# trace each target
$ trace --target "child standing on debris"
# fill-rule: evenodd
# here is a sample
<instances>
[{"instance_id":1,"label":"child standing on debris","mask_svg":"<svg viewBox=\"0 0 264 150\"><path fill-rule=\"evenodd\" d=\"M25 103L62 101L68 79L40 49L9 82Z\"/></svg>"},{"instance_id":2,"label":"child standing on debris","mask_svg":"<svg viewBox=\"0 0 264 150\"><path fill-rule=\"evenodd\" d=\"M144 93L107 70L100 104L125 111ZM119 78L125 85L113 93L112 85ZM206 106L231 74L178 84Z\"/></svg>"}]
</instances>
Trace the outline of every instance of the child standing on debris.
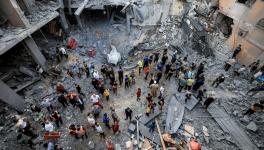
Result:
<instances>
[{"instance_id":1,"label":"child standing on debris","mask_svg":"<svg viewBox=\"0 0 264 150\"><path fill-rule=\"evenodd\" d=\"M136 93L137 99L138 102L140 100L141 92L141 88L138 88Z\"/></svg>"},{"instance_id":2,"label":"child standing on debris","mask_svg":"<svg viewBox=\"0 0 264 150\"><path fill-rule=\"evenodd\" d=\"M162 112L164 104L164 99L165 98L161 97L158 103L160 111L161 110Z\"/></svg>"}]
</instances>

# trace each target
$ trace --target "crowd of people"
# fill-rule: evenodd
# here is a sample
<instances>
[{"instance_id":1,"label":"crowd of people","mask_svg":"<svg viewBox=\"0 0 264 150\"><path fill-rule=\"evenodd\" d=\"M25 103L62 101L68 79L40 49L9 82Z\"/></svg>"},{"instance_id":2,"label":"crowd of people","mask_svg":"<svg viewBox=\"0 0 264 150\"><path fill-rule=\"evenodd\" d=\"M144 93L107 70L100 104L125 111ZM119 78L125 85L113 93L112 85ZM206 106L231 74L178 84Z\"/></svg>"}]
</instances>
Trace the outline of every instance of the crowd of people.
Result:
<instances>
[{"instance_id":1,"label":"crowd of people","mask_svg":"<svg viewBox=\"0 0 264 150\"><path fill-rule=\"evenodd\" d=\"M101 65L99 70L93 63L87 64L84 62L78 61L78 63L67 69L67 76L70 78L80 78L85 74L85 78L91 78L91 84L96 92L93 92L90 96L82 90L82 88L79 84L75 83L75 91L68 91L62 83L58 82L56 86L57 102L64 108L71 106L75 108L76 106L82 113L85 109L86 105L85 99L89 99L92 104L92 108L89 108L89 112L87 115L87 124L80 125L78 124L72 124L68 127L69 135L77 139L81 139L88 138L87 132L89 128L95 131L101 138L106 140L106 145L109 150L114 150L112 139L106 137L105 131L102 125L104 125L107 129L112 130L113 134L120 134L120 118L113 107L111 107L108 113L103 105L103 101L107 102L111 102L111 94L116 95L118 94L120 88L124 88L126 90L130 90L132 86L136 89L135 93L136 101L140 102L141 100L145 105L145 115L150 116L154 111L157 105L160 111L162 111L165 104L167 83L168 85L171 79L175 79L178 85L176 91L180 93L185 93L185 103L191 98L192 94L203 104L205 109L209 107L211 103L215 101L215 98L213 94L208 94L207 89L202 88L205 83L205 68L206 62L201 62L197 65L196 63L188 61L188 56L182 57L174 53L169 60L168 50L164 49L162 53L155 52L150 54L137 62L137 70L132 69L132 70L126 73L120 65L116 71L111 65L107 64ZM44 97L43 100L39 106L31 104L30 108L32 112L38 114L40 122L45 132L52 133L62 126L64 116L54 107L52 102L48 97ZM17 125L22 131L22 133L33 138L37 137L36 136L30 123L23 118L19 118ZM223 69L227 71L237 62L236 58L242 49L240 44L235 50L231 58L226 63ZM252 81L258 77L254 74L261 72L263 75L264 69L264 65L260 66L260 62L256 61L249 66L250 72L253 74ZM149 89L145 98L142 98L142 87L137 87L136 80L141 77L146 81ZM263 100L259 103L251 105L253 106L244 115L249 115L257 111L263 110ZM220 74L211 84L212 87L216 88L224 82L225 82L225 74ZM133 112L132 108L128 107L124 108L125 120L131 121L133 118ZM68 58L68 56L63 48L57 48L61 52L58 58L60 61L63 57ZM247 68L244 66L236 71L234 68L234 75L237 76L241 75ZM155 128L155 123L153 122L150 127L149 132L153 132ZM41 112L43 112L43 108L47 109L47 114L40 116ZM57 144L57 149L61 149ZM31 142L31 148L33 145Z\"/></svg>"}]
</instances>

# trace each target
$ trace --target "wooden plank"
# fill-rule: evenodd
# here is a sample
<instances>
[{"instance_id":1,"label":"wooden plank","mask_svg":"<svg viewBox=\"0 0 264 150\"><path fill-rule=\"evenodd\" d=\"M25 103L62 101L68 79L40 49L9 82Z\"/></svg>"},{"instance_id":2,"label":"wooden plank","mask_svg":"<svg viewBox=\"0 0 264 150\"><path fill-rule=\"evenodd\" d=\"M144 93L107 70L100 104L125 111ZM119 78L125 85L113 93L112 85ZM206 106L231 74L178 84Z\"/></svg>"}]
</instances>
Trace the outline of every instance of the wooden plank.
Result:
<instances>
[{"instance_id":1,"label":"wooden plank","mask_svg":"<svg viewBox=\"0 0 264 150\"><path fill-rule=\"evenodd\" d=\"M161 145L161 143L158 137L159 137L158 133L155 131L152 133L149 132L149 128L144 125L141 123L139 123L139 130L140 134L154 143L158 145Z\"/></svg>"},{"instance_id":2,"label":"wooden plank","mask_svg":"<svg viewBox=\"0 0 264 150\"><path fill-rule=\"evenodd\" d=\"M154 150L152 144L151 146L150 141L146 138L145 137L142 145L142 149L149 150Z\"/></svg>"},{"instance_id":3,"label":"wooden plank","mask_svg":"<svg viewBox=\"0 0 264 150\"><path fill-rule=\"evenodd\" d=\"M258 150L258 149L254 143L252 142L243 129L239 127L237 123L223 110L216 105L215 104L211 104L207 109L209 113L213 116L220 116L218 115L224 116L228 116L226 117L220 118L222 117L216 117L214 118L219 125L225 132L230 134L234 139L237 143L238 146L243 150Z\"/></svg>"},{"instance_id":4,"label":"wooden plank","mask_svg":"<svg viewBox=\"0 0 264 150\"><path fill-rule=\"evenodd\" d=\"M177 100L175 96L173 95L170 100L168 107L168 112L167 116L166 121L165 131L171 134L176 133L176 132L180 126L181 125L184 113L184 109L185 109L184 105L182 104L178 101Z\"/></svg>"},{"instance_id":5,"label":"wooden plank","mask_svg":"<svg viewBox=\"0 0 264 150\"><path fill-rule=\"evenodd\" d=\"M187 93L178 93L180 94L176 94L177 100L179 100L183 103L185 103L185 107L189 110L191 110L197 105L199 101L198 101L192 94L191 99L187 100L186 104L185 101L185 94Z\"/></svg>"},{"instance_id":6,"label":"wooden plank","mask_svg":"<svg viewBox=\"0 0 264 150\"><path fill-rule=\"evenodd\" d=\"M163 138L161 133L159 123L157 119L155 119L155 121L157 128L160 139L160 142L161 140L163 150L166 150L167 149Z\"/></svg>"},{"instance_id":7,"label":"wooden plank","mask_svg":"<svg viewBox=\"0 0 264 150\"><path fill-rule=\"evenodd\" d=\"M149 124L148 123L162 113L161 112L159 109L155 109L154 111L155 112L148 115L150 116L144 115L141 117L140 116L139 122L145 125Z\"/></svg>"}]
</instances>

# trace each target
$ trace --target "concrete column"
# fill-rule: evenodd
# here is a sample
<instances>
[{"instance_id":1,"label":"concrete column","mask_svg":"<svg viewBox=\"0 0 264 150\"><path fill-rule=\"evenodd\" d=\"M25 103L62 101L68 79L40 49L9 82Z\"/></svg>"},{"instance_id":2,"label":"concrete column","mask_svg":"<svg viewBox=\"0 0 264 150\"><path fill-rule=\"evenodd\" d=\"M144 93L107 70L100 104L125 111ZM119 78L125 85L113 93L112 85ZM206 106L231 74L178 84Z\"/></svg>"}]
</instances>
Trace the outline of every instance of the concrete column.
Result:
<instances>
[{"instance_id":1,"label":"concrete column","mask_svg":"<svg viewBox=\"0 0 264 150\"><path fill-rule=\"evenodd\" d=\"M68 22L65 15L64 10L65 9L60 9L59 12L62 25L65 31L68 31L69 27Z\"/></svg>"},{"instance_id":2,"label":"concrete column","mask_svg":"<svg viewBox=\"0 0 264 150\"><path fill-rule=\"evenodd\" d=\"M19 27L29 27L30 25L29 21L28 21L23 12L17 3L16 0L0 0L0 6L1 11L8 19L8 20L11 24L11 25Z\"/></svg>"},{"instance_id":3,"label":"concrete column","mask_svg":"<svg viewBox=\"0 0 264 150\"><path fill-rule=\"evenodd\" d=\"M65 14L64 9L65 8L64 5L64 1L62 0L58 0L58 1L60 5L60 7L59 12L62 25L65 31L67 32L69 27L68 24Z\"/></svg>"},{"instance_id":4,"label":"concrete column","mask_svg":"<svg viewBox=\"0 0 264 150\"><path fill-rule=\"evenodd\" d=\"M26 45L28 48L28 49L36 63L40 65L43 69L44 70L46 71L47 69L46 60L45 58L39 49L35 42L31 36L29 36L25 39L24 40L24 41Z\"/></svg>"},{"instance_id":5,"label":"concrete column","mask_svg":"<svg viewBox=\"0 0 264 150\"><path fill-rule=\"evenodd\" d=\"M0 100L8 104L13 108L20 112L24 112L22 111L26 108L26 104L24 100L24 99L15 92L7 85L1 80L0 81Z\"/></svg>"},{"instance_id":6,"label":"concrete column","mask_svg":"<svg viewBox=\"0 0 264 150\"><path fill-rule=\"evenodd\" d=\"M131 26L131 22L129 12L126 13L127 26L127 30L128 34L130 34Z\"/></svg>"},{"instance_id":7,"label":"concrete column","mask_svg":"<svg viewBox=\"0 0 264 150\"><path fill-rule=\"evenodd\" d=\"M27 10L31 15L32 13L32 8L35 3L35 0L23 0L24 3L27 9Z\"/></svg>"},{"instance_id":8,"label":"concrete column","mask_svg":"<svg viewBox=\"0 0 264 150\"><path fill-rule=\"evenodd\" d=\"M71 0L68 0L68 6L69 14L72 15Z\"/></svg>"}]
</instances>

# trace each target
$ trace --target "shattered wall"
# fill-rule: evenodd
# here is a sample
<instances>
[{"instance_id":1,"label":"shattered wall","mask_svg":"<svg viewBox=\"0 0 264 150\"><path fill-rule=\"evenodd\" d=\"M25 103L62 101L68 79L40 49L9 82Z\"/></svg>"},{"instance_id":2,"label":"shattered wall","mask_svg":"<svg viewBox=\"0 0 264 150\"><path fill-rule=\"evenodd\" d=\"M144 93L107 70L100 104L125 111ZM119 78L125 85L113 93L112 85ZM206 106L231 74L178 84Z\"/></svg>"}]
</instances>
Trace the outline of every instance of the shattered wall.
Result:
<instances>
[{"instance_id":1,"label":"shattered wall","mask_svg":"<svg viewBox=\"0 0 264 150\"><path fill-rule=\"evenodd\" d=\"M257 59L264 60L264 29L257 26L257 24L263 17L264 19L264 3L262 0L258 0L253 4L251 6L241 3L240 3L235 0L220 0L219 7L219 12L227 16L232 18L234 20L233 31L228 41L229 46L232 50L239 44L243 45L242 46L242 51L239 55L238 57L241 63L246 64L248 65Z\"/></svg>"}]
</instances>

